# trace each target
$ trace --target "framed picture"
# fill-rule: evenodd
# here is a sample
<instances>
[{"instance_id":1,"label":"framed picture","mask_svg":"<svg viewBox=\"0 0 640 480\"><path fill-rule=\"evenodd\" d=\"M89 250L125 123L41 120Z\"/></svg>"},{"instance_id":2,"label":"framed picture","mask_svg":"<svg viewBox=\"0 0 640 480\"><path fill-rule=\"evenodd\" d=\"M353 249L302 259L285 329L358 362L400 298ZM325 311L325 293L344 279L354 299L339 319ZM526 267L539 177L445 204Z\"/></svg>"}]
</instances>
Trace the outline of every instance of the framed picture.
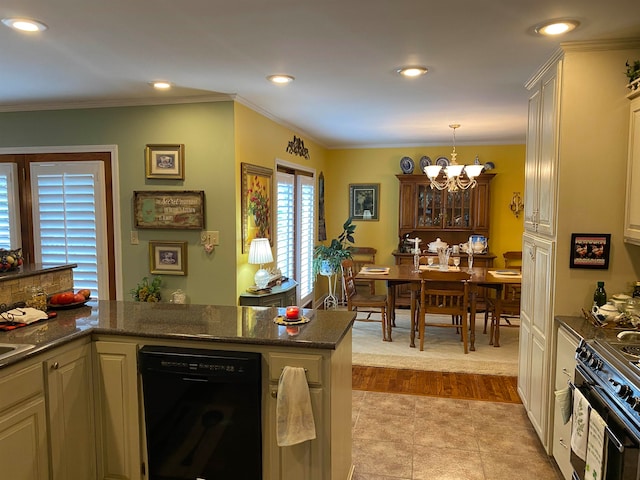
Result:
<instances>
[{"instance_id":1,"label":"framed picture","mask_svg":"<svg viewBox=\"0 0 640 480\"><path fill-rule=\"evenodd\" d=\"M376 184L349 184L349 216L354 220L375 221L379 221L379 193L380 183Z\"/></svg>"},{"instance_id":2,"label":"framed picture","mask_svg":"<svg viewBox=\"0 0 640 480\"><path fill-rule=\"evenodd\" d=\"M147 144L145 149L146 169L146 178L151 179L173 179L184 180L184 144L179 144L175 145L169 144L159 144L151 145Z\"/></svg>"},{"instance_id":3,"label":"framed picture","mask_svg":"<svg viewBox=\"0 0 640 480\"><path fill-rule=\"evenodd\" d=\"M181 241L149 241L149 247L150 269L150 274L181 275L187 275L187 242Z\"/></svg>"},{"instance_id":4,"label":"framed picture","mask_svg":"<svg viewBox=\"0 0 640 480\"><path fill-rule=\"evenodd\" d=\"M241 168L242 190L241 206L242 210L242 253L248 253L251 242L254 238L267 238L272 241L272 209L273 169L242 163Z\"/></svg>"},{"instance_id":5,"label":"framed picture","mask_svg":"<svg viewBox=\"0 0 640 480\"><path fill-rule=\"evenodd\" d=\"M591 234L573 233L571 237L570 268L608 269L610 252L611 238L611 234Z\"/></svg>"},{"instance_id":6,"label":"framed picture","mask_svg":"<svg viewBox=\"0 0 640 480\"><path fill-rule=\"evenodd\" d=\"M190 229L201 230L205 229L204 220L204 191L134 191L133 203L134 221L135 228L160 229Z\"/></svg>"}]
</instances>

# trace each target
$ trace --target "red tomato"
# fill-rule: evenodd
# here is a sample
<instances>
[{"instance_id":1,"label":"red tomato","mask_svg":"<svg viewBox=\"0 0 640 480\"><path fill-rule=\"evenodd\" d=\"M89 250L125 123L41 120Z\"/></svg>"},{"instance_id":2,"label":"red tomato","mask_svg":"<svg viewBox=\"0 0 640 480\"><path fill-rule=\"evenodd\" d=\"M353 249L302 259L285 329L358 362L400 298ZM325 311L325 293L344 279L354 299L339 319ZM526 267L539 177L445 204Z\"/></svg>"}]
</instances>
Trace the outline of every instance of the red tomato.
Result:
<instances>
[{"instance_id":1,"label":"red tomato","mask_svg":"<svg viewBox=\"0 0 640 480\"><path fill-rule=\"evenodd\" d=\"M49 303L53 305L57 305L59 302L59 294L53 294L49 300Z\"/></svg>"},{"instance_id":2,"label":"red tomato","mask_svg":"<svg viewBox=\"0 0 640 480\"><path fill-rule=\"evenodd\" d=\"M89 299L91 294L91 291L88 289L84 289L80 290L76 293L81 295L85 298L83 299Z\"/></svg>"},{"instance_id":3,"label":"red tomato","mask_svg":"<svg viewBox=\"0 0 640 480\"><path fill-rule=\"evenodd\" d=\"M73 303L81 303L86 301L86 299L83 294L78 293L74 295Z\"/></svg>"},{"instance_id":4,"label":"red tomato","mask_svg":"<svg viewBox=\"0 0 640 480\"><path fill-rule=\"evenodd\" d=\"M73 292L66 292L59 294L58 304L64 305L69 304L74 302L74 296L75 296Z\"/></svg>"}]
</instances>

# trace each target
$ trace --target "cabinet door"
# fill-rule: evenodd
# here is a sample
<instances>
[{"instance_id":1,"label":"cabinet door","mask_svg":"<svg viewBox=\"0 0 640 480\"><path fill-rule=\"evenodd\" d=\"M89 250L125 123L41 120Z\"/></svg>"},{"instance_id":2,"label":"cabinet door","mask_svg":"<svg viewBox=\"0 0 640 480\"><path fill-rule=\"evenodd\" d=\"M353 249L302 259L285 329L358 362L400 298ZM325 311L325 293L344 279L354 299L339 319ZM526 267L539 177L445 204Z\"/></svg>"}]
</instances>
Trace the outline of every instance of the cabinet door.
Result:
<instances>
[{"instance_id":1,"label":"cabinet door","mask_svg":"<svg viewBox=\"0 0 640 480\"><path fill-rule=\"evenodd\" d=\"M417 223L416 200L415 184L411 182L404 182L400 181L399 210L399 228L410 230L414 228L415 223Z\"/></svg>"},{"instance_id":2,"label":"cabinet door","mask_svg":"<svg viewBox=\"0 0 640 480\"><path fill-rule=\"evenodd\" d=\"M551 287L553 279L554 242L525 234L523 238L523 253L521 307L521 321L518 388L529 417L545 448L549 446L549 431L548 420L550 377L549 357L551 336L550 334L553 316L553 298Z\"/></svg>"},{"instance_id":3,"label":"cabinet door","mask_svg":"<svg viewBox=\"0 0 640 480\"><path fill-rule=\"evenodd\" d=\"M558 80L557 67L553 67L542 79L540 132L538 177L536 185L538 210L537 217L537 233L552 236L555 231L555 216L557 183L556 174L558 127Z\"/></svg>"},{"instance_id":4,"label":"cabinet door","mask_svg":"<svg viewBox=\"0 0 640 480\"><path fill-rule=\"evenodd\" d=\"M47 408L50 428L50 443L52 475L54 480L81 479L95 478L96 467L93 392L92 387L91 346L87 344L70 351L59 354L45 362L49 399Z\"/></svg>"},{"instance_id":5,"label":"cabinet door","mask_svg":"<svg viewBox=\"0 0 640 480\"><path fill-rule=\"evenodd\" d=\"M113 342L98 341L94 343L95 353L95 392L98 471L98 479L121 480L139 479L141 466L141 449L138 395L137 366L137 346L133 344Z\"/></svg>"},{"instance_id":6,"label":"cabinet door","mask_svg":"<svg viewBox=\"0 0 640 480\"><path fill-rule=\"evenodd\" d=\"M42 395L12 409L0 416L0 477L4 479L19 480L49 480L45 405L44 396ZM67 477L71 478L93 478L91 477Z\"/></svg>"},{"instance_id":7,"label":"cabinet door","mask_svg":"<svg viewBox=\"0 0 640 480\"><path fill-rule=\"evenodd\" d=\"M526 231L535 232L537 205L536 191L537 192L539 137L540 101L541 92L539 88L532 92L528 102L528 121L526 143L525 179L524 200L524 227Z\"/></svg>"},{"instance_id":8,"label":"cabinet door","mask_svg":"<svg viewBox=\"0 0 640 480\"><path fill-rule=\"evenodd\" d=\"M628 160L627 171L626 203L625 214L624 240L629 243L640 245L640 95L631 102Z\"/></svg>"}]
</instances>

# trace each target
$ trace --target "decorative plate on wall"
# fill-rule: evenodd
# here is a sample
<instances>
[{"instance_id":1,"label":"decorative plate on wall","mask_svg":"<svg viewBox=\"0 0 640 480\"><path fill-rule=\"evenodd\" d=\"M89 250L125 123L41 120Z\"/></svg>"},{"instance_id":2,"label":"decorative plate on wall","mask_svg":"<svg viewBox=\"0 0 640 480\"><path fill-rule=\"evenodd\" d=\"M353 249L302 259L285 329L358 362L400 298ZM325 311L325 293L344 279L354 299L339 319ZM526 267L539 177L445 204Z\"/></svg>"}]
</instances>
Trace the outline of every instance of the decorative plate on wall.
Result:
<instances>
[{"instance_id":1,"label":"decorative plate on wall","mask_svg":"<svg viewBox=\"0 0 640 480\"><path fill-rule=\"evenodd\" d=\"M447 157L443 156L436 158L436 165L438 165L442 167L446 167L449 166L449 161Z\"/></svg>"},{"instance_id":2,"label":"decorative plate on wall","mask_svg":"<svg viewBox=\"0 0 640 480\"><path fill-rule=\"evenodd\" d=\"M431 161L430 157L426 156L422 156L420 160L420 169L423 174L426 166L430 166L431 165Z\"/></svg>"},{"instance_id":3,"label":"decorative plate on wall","mask_svg":"<svg viewBox=\"0 0 640 480\"><path fill-rule=\"evenodd\" d=\"M400 162L400 166L403 173L406 174L410 174L413 172L414 168L415 165L413 160L409 157L403 157Z\"/></svg>"}]
</instances>

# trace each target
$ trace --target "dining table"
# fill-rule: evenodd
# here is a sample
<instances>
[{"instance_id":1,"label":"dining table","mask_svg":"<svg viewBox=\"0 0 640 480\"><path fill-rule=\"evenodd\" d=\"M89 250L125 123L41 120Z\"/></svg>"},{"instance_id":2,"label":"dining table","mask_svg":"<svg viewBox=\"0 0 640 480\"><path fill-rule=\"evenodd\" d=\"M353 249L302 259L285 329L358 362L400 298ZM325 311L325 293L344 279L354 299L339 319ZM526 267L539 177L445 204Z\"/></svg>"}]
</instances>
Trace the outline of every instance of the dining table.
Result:
<instances>
[{"instance_id":1,"label":"dining table","mask_svg":"<svg viewBox=\"0 0 640 480\"><path fill-rule=\"evenodd\" d=\"M470 297L469 301L470 319L470 351L475 351L475 330L477 302L479 288L484 287L495 291L496 317L496 325L494 334L499 340L500 308L500 303L505 285L521 285L521 272L517 269L498 269L490 267L463 267L448 266L448 271L466 271L470 273L469 287ZM414 265L404 265L364 265L356 275L356 279L380 280L386 282L387 294L388 317L387 321L388 341L392 340L391 335L392 325L395 325L395 300L396 286L409 283L421 283L421 273L422 269L439 269L438 265L429 266L420 264L420 270L415 270ZM495 347L499 346L499 342L491 340Z\"/></svg>"}]
</instances>

